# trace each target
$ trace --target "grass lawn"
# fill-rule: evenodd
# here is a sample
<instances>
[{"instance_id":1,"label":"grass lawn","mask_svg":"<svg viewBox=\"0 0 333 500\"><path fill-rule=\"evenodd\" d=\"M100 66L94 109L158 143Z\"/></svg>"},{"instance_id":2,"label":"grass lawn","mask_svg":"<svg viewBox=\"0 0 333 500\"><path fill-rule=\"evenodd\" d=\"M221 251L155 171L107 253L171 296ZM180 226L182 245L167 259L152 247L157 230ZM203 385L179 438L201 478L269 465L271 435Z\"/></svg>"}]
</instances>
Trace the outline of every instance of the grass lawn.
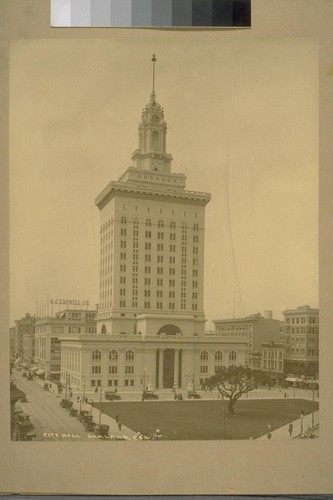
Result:
<instances>
[{"instance_id":1,"label":"grass lawn","mask_svg":"<svg viewBox=\"0 0 333 500\"><path fill-rule=\"evenodd\" d=\"M299 418L302 410L307 414L312 412L312 401L300 399L270 399L265 400L241 400L236 403L234 416L229 416L227 412L227 401L182 401L108 402L102 403L103 412L114 418L118 415L125 426L151 436L157 428L161 431L164 439L175 440L199 440L242 439L257 438L267 432L267 425L271 424L273 430ZM100 403L94 403L95 407L100 408ZM315 402L316 411L319 405ZM225 425L223 415L225 410Z\"/></svg>"}]
</instances>

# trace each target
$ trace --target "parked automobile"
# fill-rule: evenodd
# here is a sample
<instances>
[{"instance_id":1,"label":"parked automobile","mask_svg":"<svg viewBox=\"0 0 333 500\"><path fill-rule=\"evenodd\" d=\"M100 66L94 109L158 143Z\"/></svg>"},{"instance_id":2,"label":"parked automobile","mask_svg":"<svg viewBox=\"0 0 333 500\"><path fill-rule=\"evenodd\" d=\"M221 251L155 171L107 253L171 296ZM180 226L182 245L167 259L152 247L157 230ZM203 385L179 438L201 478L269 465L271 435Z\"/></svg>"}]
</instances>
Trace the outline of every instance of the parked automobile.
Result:
<instances>
[{"instance_id":1,"label":"parked automobile","mask_svg":"<svg viewBox=\"0 0 333 500\"><path fill-rule=\"evenodd\" d=\"M91 415L84 415L81 420L81 421L83 424L84 425L88 422L92 422L93 418L93 416Z\"/></svg>"},{"instance_id":2,"label":"parked automobile","mask_svg":"<svg viewBox=\"0 0 333 500\"><path fill-rule=\"evenodd\" d=\"M61 399L60 404L61 407L64 408L71 408L71 407L73 404L70 400L66 399Z\"/></svg>"},{"instance_id":3,"label":"parked automobile","mask_svg":"<svg viewBox=\"0 0 333 500\"><path fill-rule=\"evenodd\" d=\"M182 393L175 393L174 398L176 400L183 400L183 396Z\"/></svg>"},{"instance_id":4,"label":"parked automobile","mask_svg":"<svg viewBox=\"0 0 333 500\"><path fill-rule=\"evenodd\" d=\"M47 383L45 382L43 386L43 389L47 391L49 391L49 383Z\"/></svg>"},{"instance_id":5,"label":"parked automobile","mask_svg":"<svg viewBox=\"0 0 333 500\"><path fill-rule=\"evenodd\" d=\"M78 418L81 422L83 419L83 417L89 415L89 411L87 410L81 410L78 415Z\"/></svg>"},{"instance_id":6,"label":"parked automobile","mask_svg":"<svg viewBox=\"0 0 333 500\"><path fill-rule=\"evenodd\" d=\"M78 414L78 410L74 408L71 408L70 411L70 416L72 416L76 417Z\"/></svg>"},{"instance_id":7,"label":"parked automobile","mask_svg":"<svg viewBox=\"0 0 333 500\"><path fill-rule=\"evenodd\" d=\"M192 391L188 391L188 398L191 399L201 399L201 396L194 390Z\"/></svg>"},{"instance_id":8,"label":"parked automobile","mask_svg":"<svg viewBox=\"0 0 333 500\"><path fill-rule=\"evenodd\" d=\"M154 391L148 390L144 390L142 394L142 401L146 400L154 400L159 399L159 397Z\"/></svg>"},{"instance_id":9,"label":"parked automobile","mask_svg":"<svg viewBox=\"0 0 333 500\"><path fill-rule=\"evenodd\" d=\"M85 425L85 430L88 432L94 432L95 430L96 424L93 422L87 422Z\"/></svg>"},{"instance_id":10,"label":"parked automobile","mask_svg":"<svg viewBox=\"0 0 333 500\"><path fill-rule=\"evenodd\" d=\"M94 432L97 436L98 435L105 437L109 436L109 428L111 428L107 425L103 425L105 424L101 425L96 425Z\"/></svg>"},{"instance_id":11,"label":"parked automobile","mask_svg":"<svg viewBox=\"0 0 333 500\"><path fill-rule=\"evenodd\" d=\"M105 399L108 400L121 400L121 396L117 393L112 391L106 391L105 394Z\"/></svg>"}]
</instances>

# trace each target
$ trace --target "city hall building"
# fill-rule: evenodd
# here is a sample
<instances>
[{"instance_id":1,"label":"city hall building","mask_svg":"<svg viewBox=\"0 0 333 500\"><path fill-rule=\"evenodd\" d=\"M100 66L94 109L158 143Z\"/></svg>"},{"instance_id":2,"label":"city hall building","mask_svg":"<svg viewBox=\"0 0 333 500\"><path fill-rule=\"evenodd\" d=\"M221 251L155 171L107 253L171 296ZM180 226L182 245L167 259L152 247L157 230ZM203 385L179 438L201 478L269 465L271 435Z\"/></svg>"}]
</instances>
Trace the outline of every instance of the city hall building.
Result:
<instances>
[{"instance_id":1,"label":"city hall building","mask_svg":"<svg viewBox=\"0 0 333 500\"><path fill-rule=\"evenodd\" d=\"M219 337L205 337L205 316L203 308L205 208L211 197L209 193L186 190L186 175L171 171L172 156L167 152L166 143L167 126L163 109L157 101L154 86L149 101L144 108L139 126L139 144L132 156L133 163L117 181L111 181L96 198L96 204L100 212L100 298L97 317L97 334L72 336L62 340L61 379L80 380L79 385L141 389L150 383L158 388L185 387L189 384L200 384L220 367L245 363L246 344L243 339L235 339L222 345Z\"/></svg>"}]
</instances>

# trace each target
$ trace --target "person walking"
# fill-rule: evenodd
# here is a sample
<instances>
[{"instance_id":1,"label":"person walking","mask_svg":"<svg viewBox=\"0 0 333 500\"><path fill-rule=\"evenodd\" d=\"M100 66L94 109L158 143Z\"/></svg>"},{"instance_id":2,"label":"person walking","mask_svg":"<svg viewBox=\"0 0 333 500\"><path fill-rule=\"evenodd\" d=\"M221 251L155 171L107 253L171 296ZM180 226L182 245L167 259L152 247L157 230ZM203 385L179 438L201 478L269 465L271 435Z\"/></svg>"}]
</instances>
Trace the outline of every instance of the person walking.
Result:
<instances>
[{"instance_id":1,"label":"person walking","mask_svg":"<svg viewBox=\"0 0 333 500\"><path fill-rule=\"evenodd\" d=\"M118 424L119 431L121 431L122 425L122 423L119 419Z\"/></svg>"},{"instance_id":2,"label":"person walking","mask_svg":"<svg viewBox=\"0 0 333 500\"><path fill-rule=\"evenodd\" d=\"M119 415L117 414L115 418L117 424L119 421Z\"/></svg>"},{"instance_id":3,"label":"person walking","mask_svg":"<svg viewBox=\"0 0 333 500\"><path fill-rule=\"evenodd\" d=\"M293 429L293 424L291 423L290 422L288 430L289 432L290 438L292 437Z\"/></svg>"}]
</instances>

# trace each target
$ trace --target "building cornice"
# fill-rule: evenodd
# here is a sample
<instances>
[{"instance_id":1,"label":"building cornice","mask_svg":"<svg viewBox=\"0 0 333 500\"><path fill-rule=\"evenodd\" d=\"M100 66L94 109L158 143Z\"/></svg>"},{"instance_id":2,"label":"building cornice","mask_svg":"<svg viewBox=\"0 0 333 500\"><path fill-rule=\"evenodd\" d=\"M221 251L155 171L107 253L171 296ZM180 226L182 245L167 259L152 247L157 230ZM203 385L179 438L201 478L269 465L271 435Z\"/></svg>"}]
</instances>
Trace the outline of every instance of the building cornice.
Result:
<instances>
[{"instance_id":1,"label":"building cornice","mask_svg":"<svg viewBox=\"0 0 333 500\"><path fill-rule=\"evenodd\" d=\"M205 206L211 200L211 194L202 192L190 191L186 190L182 191L173 190L170 188L159 189L150 187L145 188L141 186L136 186L121 182L111 181L106 187L95 199L95 203L100 210L113 198L118 195L131 198L157 200L163 201L164 200L171 200L174 202L199 205Z\"/></svg>"}]
</instances>

